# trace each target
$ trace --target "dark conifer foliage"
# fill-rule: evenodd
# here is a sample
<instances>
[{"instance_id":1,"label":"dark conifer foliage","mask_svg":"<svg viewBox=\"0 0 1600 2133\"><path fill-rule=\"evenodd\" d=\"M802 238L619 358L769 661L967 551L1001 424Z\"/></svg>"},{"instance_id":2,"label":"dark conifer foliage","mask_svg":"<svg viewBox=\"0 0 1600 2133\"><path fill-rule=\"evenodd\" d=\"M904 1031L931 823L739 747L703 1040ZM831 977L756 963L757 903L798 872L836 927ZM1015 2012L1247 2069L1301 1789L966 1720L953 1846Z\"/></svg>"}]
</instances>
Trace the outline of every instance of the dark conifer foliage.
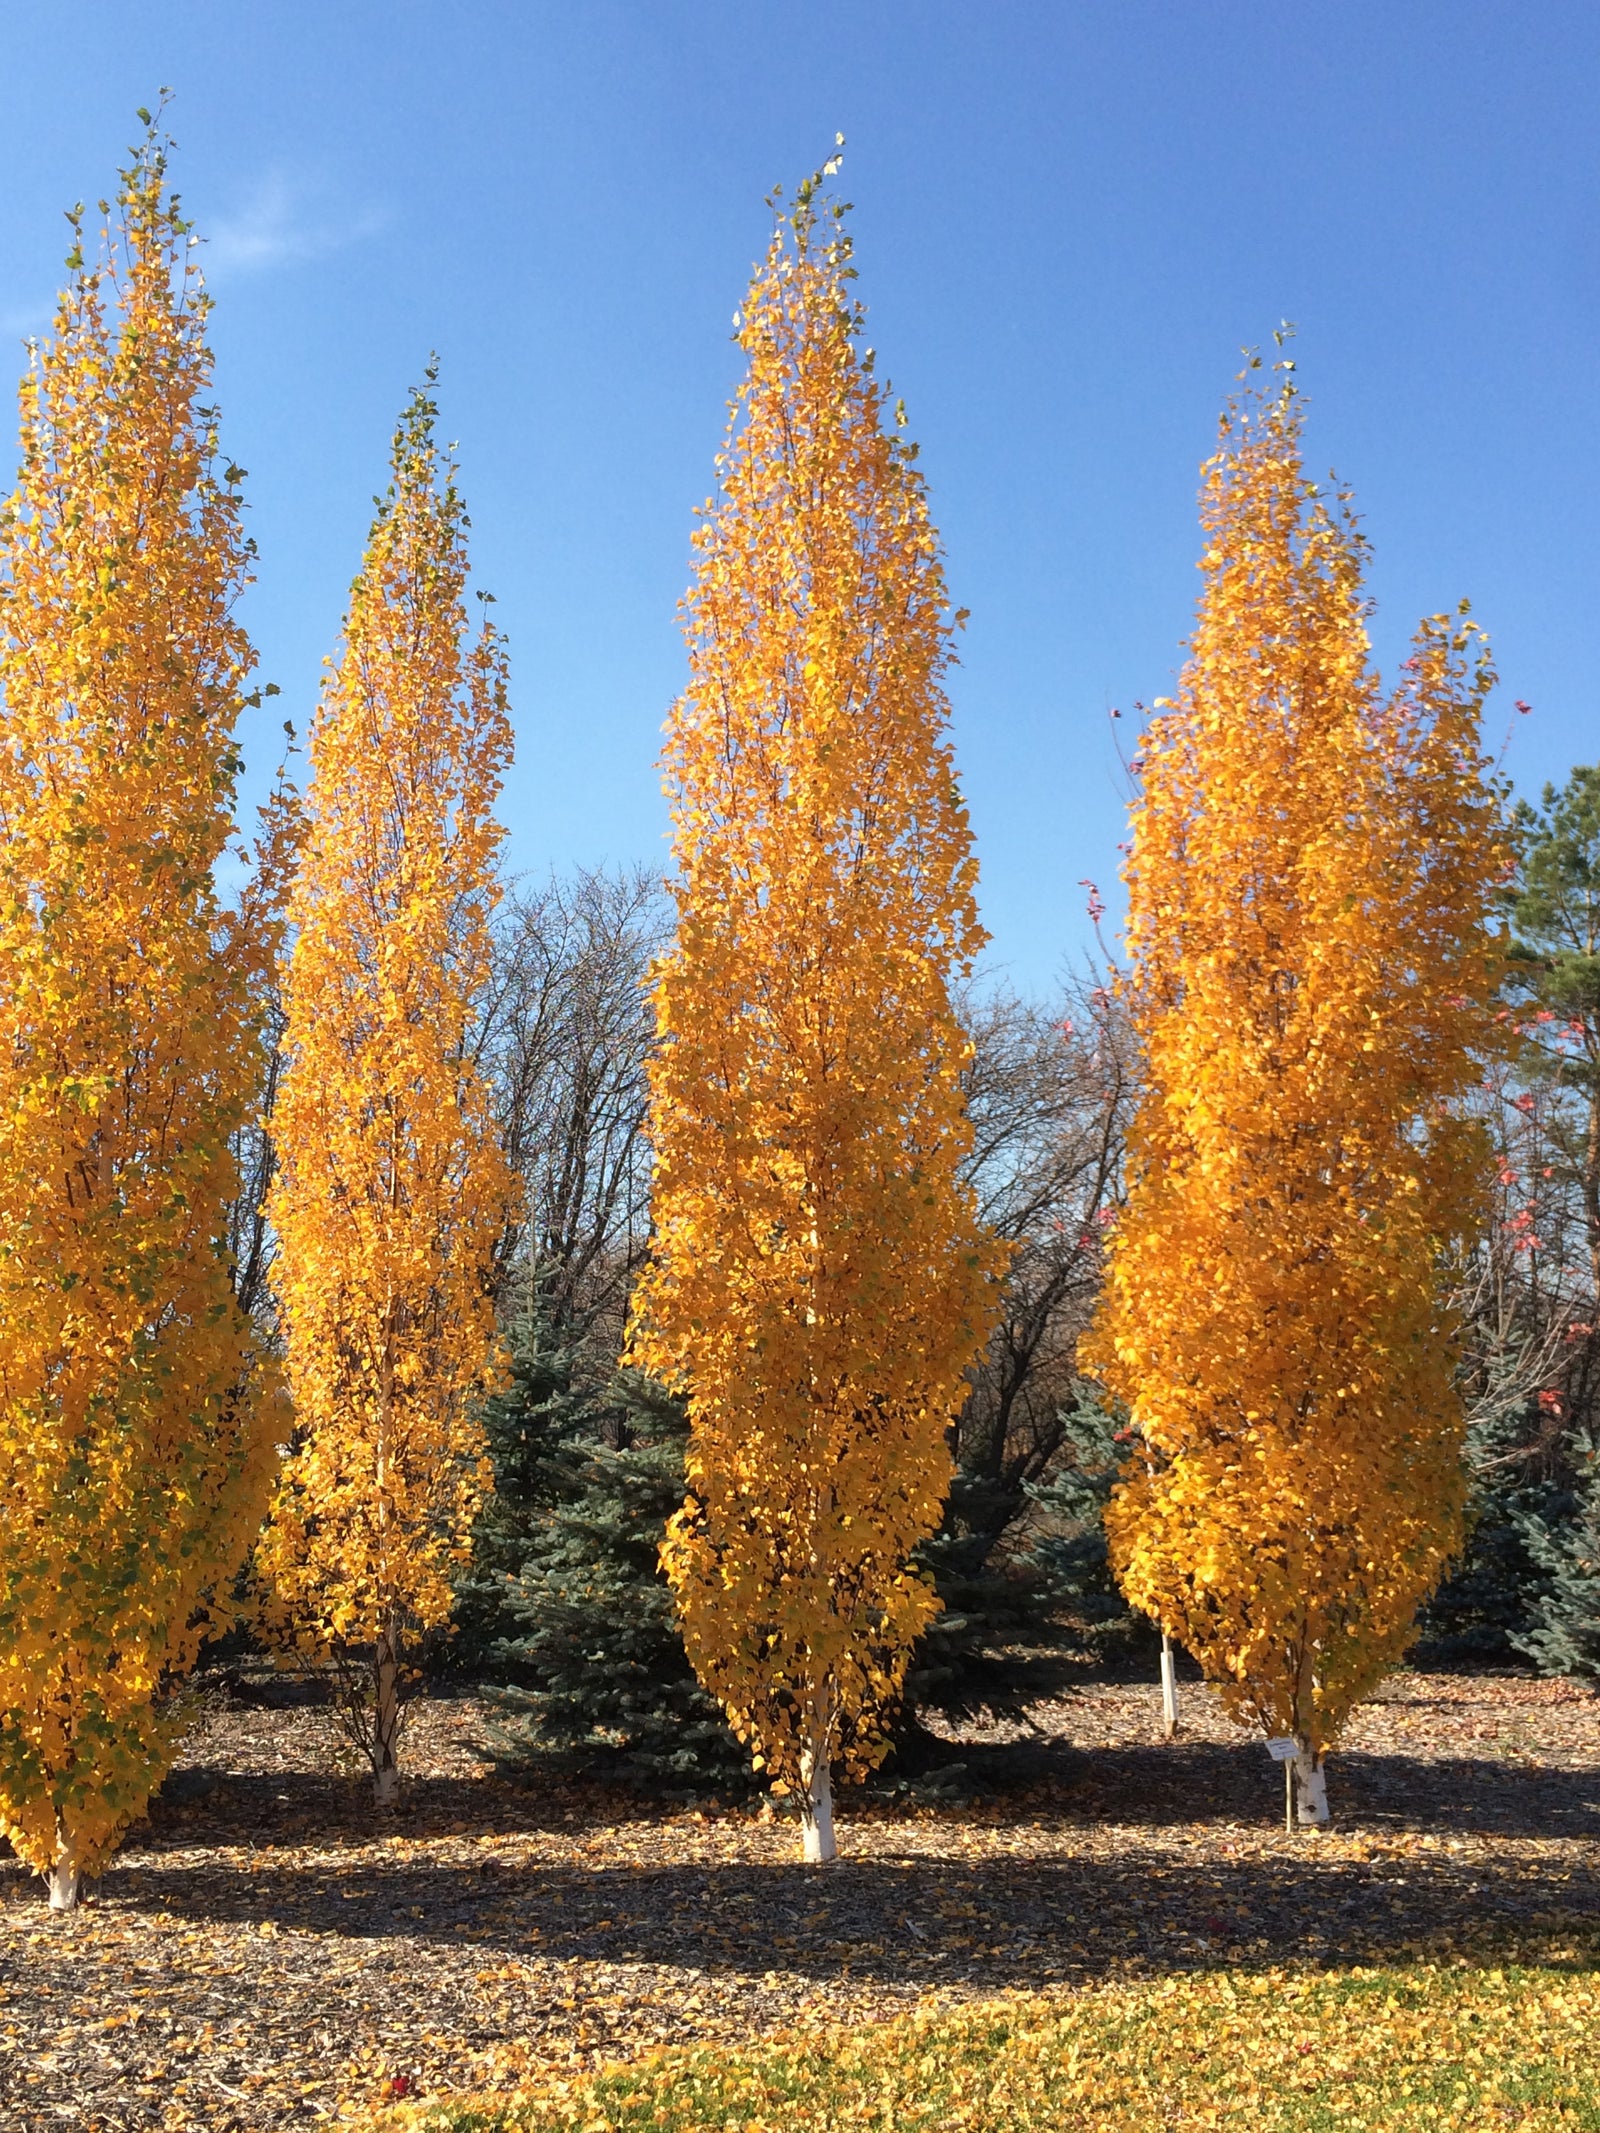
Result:
<instances>
[{"instance_id":1,"label":"dark conifer foliage","mask_svg":"<svg viewBox=\"0 0 1600 2133\"><path fill-rule=\"evenodd\" d=\"M1552 1517L1531 1519L1525 1528L1527 1547L1548 1580L1531 1631L1512 1640L1547 1673L1577 1676L1600 1681L1600 1443L1586 1434L1570 1446L1576 1470L1576 1487Z\"/></svg>"},{"instance_id":2,"label":"dark conifer foliage","mask_svg":"<svg viewBox=\"0 0 1600 2133\"><path fill-rule=\"evenodd\" d=\"M928 1751L916 1718L920 1707L960 1718L1021 1715L1030 1703L1061 1693L1092 1659L1126 1644L1139 1628L1118 1593L1110 1568L1101 1517L1120 1460L1113 1422L1081 1387L1076 1405L1061 1412L1055 1463L1046 1481L962 1469L955 1476L940 1531L919 1551L917 1561L933 1575L944 1608L920 1643L907 1682L906 1707L897 1739L896 1754L916 1764Z\"/></svg>"},{"instance_id":3,"label":"dark conifer foliage","mask_svg":"<svg viewBox=\"0 0 1600 2133\"><path fill-rule=\"evenodd\" d=\"M1526 1637L1538 1625L1540 1600L1550 1580L1536 1549L1534 1536L1562 1524L1574 1501L1559 1447L1543 1447L1536 1422L1519 1409L1505 1414L1492 1413L1468 1426L1467 1462L1472 1478L1467 1513L1466 1539L1460 1558L1420 1615L1416 1657L1428 1665L1516 1665Z\"/></svg>"},{"instance_id":4,"label":"dark conifer foliage","mask_svg":"<svg viewBox=\"0 0 1600 2133\"><path fill-rule=\"evenodd\" d=\"M684 1497L682 1406L642 1373L625 1370L587 1394L574 1380L582 1352L540 1299L517 1343L511 1385L484 1412L498 1486L479 1528L474 1566L460 1589L457 1661L489 1681L503 1715L490 1744L507 1765L553 1759L668 1788L747 1790L754 1784L748 1758L692 1675L657 1554L667 1519ZM917 1559L933 1575L944 1608L916 1652L887 1777L917 1777L959 1755L919 1724L918 1711L1017 1717L1030 1702L1061 1692L1091 1658L1136 1631L1110 1575L1099 1514L1118 1459L1111 1421L1086 1399L1063 1420L1071 1458L1043 1485L958 1472L942 1526Z\"/></svg>"},{"instance_id":5,"label":"dark conifer foliage","mask_svg":"<svg viewBox=\"0 0 1600 2133\"><path fill-rule=\"evenodd\" d=\"M686 1423L680 1405L640 1372L618 1371L597 1390L585 1391L576 1368L581 1348L541 1296L517 1347L512 1383L485 1411L498 1490L480 1528L475 1565L462 1593L461 1616L472 1653L499 1686L491 1692L503 1715L491 1734L490 1747L508 1765L550 1759L601 1766L615 1776L663 1785L741 1789L754 1782L747 1758L689 1668L658 1554L666 1520L683 1500Z\"/></svg>"}]
</instances>

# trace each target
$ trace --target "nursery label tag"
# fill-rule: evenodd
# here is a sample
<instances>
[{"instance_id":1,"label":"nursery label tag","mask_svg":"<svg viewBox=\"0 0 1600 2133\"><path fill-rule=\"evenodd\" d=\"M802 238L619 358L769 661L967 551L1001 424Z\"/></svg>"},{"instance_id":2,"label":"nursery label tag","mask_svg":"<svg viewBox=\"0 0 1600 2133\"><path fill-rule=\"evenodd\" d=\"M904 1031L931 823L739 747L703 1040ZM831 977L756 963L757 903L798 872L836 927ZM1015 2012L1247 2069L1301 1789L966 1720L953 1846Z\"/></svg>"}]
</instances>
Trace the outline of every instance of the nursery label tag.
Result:
<instances>
[{"instance_id":1,"label":"nursery label tag","mask_svg":"<svg viewBox=\"0 0 1600 2133\"><path fill-rule=\"evenodd\" d=\"M1294 1737L1276 1737L1267 1739L1266 1746L1270 1757L1277 1761L1286 1761L1295 1757L1298 1751L1298 1745Z\"/></svg>"}]
</instances>

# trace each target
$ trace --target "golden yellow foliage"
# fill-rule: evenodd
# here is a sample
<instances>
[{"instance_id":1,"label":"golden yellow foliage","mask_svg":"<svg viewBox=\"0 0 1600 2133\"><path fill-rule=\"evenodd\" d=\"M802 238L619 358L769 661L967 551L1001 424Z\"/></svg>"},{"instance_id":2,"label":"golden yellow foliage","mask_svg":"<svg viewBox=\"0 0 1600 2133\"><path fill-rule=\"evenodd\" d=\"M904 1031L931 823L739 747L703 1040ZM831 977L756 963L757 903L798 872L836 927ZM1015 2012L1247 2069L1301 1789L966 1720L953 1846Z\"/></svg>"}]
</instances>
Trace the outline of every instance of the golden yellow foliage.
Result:
<instances>
[{"instance_id":1,"label":"golden yellow foliage","mask_svg":"<svg viewBox=\"0 0 1600 2133\"><path fill-rule=\"evenodd\" d=\"M1508 2123L1543 2133L1600 2126L1600 1991L1591 1962L1522 1968L1427 1962L1393 1969L1227 1971L1109 1983L1071 1992L1016 1994L963 2007L929 2004L894 2020L788 2034L743 2045L716 2043L662 2050L635 2062L578 2072L555 2066L522 2092L375 2109L357 2122L371 2133L728 2133L833 2133L855 2126L890 2133L1153 2133L1164 2126L1252 2128L1264 2133L1403 2133Z\"/></svg>"},{"instance_id":2,"label":"golden yellow foliage","mask_svg":"<svg viewBox=\"0 0 1600 2133\"><path fill-rule=\"evenodd\" d=\"M663 1551L695 1670L772 1776L825 1818L829 1760L856 1776L877 1761L910 1647L938 1604L908 1555L937 1524L951 1469L944 1435L985 1332L986 1286L998 1267L960 1172L971 1143L959 1085L969 1048L950 1003L947 980L980 946L970 834L953 769L942 680L952 638L938 547L913 451L890 426L848 287L850 253L836 210L820 222L809 185L756 275L738 333L748 364L721 467L721 496L697 530L698 567L686 608L692 679L670 718L664 758L675 826L677 939L652 978L660 1045L651 1070L655 1254L640 1295L633 1355L689 1397L689 1496Z\"/></svg>"},{"instance_id":3,"label":"golden yellow foliage","mask_svg":"<svg viewBox=\"0 0 1600 2133\"><path fill-rule=\"evenodd\" d=\"M1144 1048L1147 1083L1131 1142L1129 1195L1089 1356L1143 1441L1107 1512L1113 1559L1129 1598L1190 1648L1239 1714L1319 1757L1352 1707L1397 1660L1461 1530L1463 1408L1453 1380L1456 1329L1444 1299L1447 1259L1484 1204L1487 1151L1459 1104L1480 1076L1501 957L1489 912L1507 862L1497 801L1483 779L1478 712L1493 675L1465 617L1425 622L1398 690L1386 700L1368 663L1358 535L1304 480L1298 405L1290 382L1274 397L1253 393L1230 413L1203 480L1204 595L1179 696L1150 722L1129 862L1129 1007Z\"/></svg>"},{"instance_id":4,"label":"golden yellow foliage","mask_svg":"<svg viewBox=\"0 0 1600 2133\"><path fill-rule=\"evenodd\" d=\"M499 829L492 810L511 751L502 639L486 621L473 642L465 610L466 519L450 468L438 460L432 399L417 391L395 434L392 482L352 594L342 648L313 724L304 849L289 908L294 940L285 980L288 1062L275 1120L281 1176L272 1196L296 1433L258 1560L300 1647L334 1655L353 1691L348 1711L372 1760L380 1799L392 1794L406 1650L417 1633L449 1619L451 1582L489 1476L475 1401L498 1381L490 1274L512 1189L473 1045L488 970Z\"/></svg>"},{"instance_id":5,"label":"golden yellow foliage","mask_svg":"<svg viewBox=\"0 0 1600 2133\"><path fill-rule=\"evenodd\" d=\"M22 384L23 469L0 530L0 1335L0 1822L24 1859L52 1873L52 1902L70 1903L159 1782L174 1749L174 1694L259 1522L270 1482L273 1378L229 1289L228 1210L238 1182L230 1141L255 1104L260 1056L250 982L271 942L270 896L225 915L212 880L230 833L236 770L233 731L252 652L231 611L247 573L237 468L217 473L204 295L153 130L122 179L98 264L86 266L79 236L54 328Z\"/></svg>"}]
</instances>

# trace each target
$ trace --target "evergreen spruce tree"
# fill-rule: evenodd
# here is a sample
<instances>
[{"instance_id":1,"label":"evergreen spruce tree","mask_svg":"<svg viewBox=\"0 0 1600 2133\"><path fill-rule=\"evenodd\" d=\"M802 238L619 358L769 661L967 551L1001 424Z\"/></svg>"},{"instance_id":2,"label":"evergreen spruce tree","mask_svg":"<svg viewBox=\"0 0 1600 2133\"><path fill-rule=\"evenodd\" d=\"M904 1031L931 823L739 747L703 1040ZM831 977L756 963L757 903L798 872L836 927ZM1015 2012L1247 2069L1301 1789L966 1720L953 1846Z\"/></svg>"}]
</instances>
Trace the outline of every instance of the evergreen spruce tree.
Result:
<instances>
[{"instance_id":1,"label":"evergreen spruce tree","mask_svg":"<svg viewBox=\"0 0 1600 2133\"><path fill-rule=\"evenodd\" d=\"M1551 1516L1530 1518L1523 1529L1528 1549L1550 1580L1538 1607L1536 1627L1513 1640L1547 1674L1573 1675L1600 1682L1600 1441L1586 1433L1568 1447L1576 1470L1574 1492Z\"/></svg>"},{"instance_id":2,"label":"evergreen spruce tree","mask_svg":"<svg viewBox=\"0 0 1600 2133\"><path fill-rule=\"evenodd\" d=\"M505 1582L520 1570L558 1499L553 1463L565 1441L593 1434L593 1420L579 1384L581 1340L554 1306L548 1283L532 1283L522 1321L509 1340L509 1380L480 1409L494 1483L474 1527L471 1558L457 1583L454 1616L456 1635L438 1657L453 1670L499 1679L505 1663L499 1648L509 1629L505 1608Z\"/></svg>"},{"instance_id":3,"label":"evergreen spruce tree","mask_svg":"<svg viewBox=\"0 0 1600 2133\"><path fill-rule=\"evenodd\" d=\"M490 1745L508 1766L555 1758L654 1785L746 1791L752 1783L748 1760L691 1671L657 1555L668 1519L682 1501L686 1424L681 1403L637 1370L589 1380L584 1343L539 1288L513 1347L511 1383L482 1410L497 1486L478 1523L472 1567L458 1590L453 1661L484 1678L503 1714ZM1111 1577L1101 1515L1117 1465L1112 1421L1085 1396L1069 1421L1070 1458L1045 1484L1008 1487L958 1472L941 1526L916 1559L933 1578L944 1608L915 1652L895 1733L891 1778L918 1777L951 1754L919 1721L918 1712L1019 1714L1029 1703L1060 1692L1089 1656L1136 1628Z\"/></svg>"},{"instance_id":4,"label":"evergreen spruce tree","mask_svg":"<svg viewBox=\"0 0 1600 2133\"><path fill-rule=\"evenodd\" d=\"M1574 1500L1569 1480L1552 1476L1540 1454L1537 1425L1521 1405L1471 1422L1466 1438L1466 1463L1471 1479L1466 1515L1466 1539L1451 1572L1419 1616L1420 1656L1433 1663L1514 1663L1526 1637L1539 1625L1541 1598L1550 1584L1541 1536L1560 1527Z\"/></svg>"},{"instance_id":5,"label":"evergreen spruce tree","mask_svg":"<svg viewBox=\"0 0 1600 2133\"><path fill-rule=\"evenodd\" d=\"M1095 1654L1155 1634L1147 1619L1129 1610L1112 1568L1104 1518L1124 1458L1120 1448L1126 1433L1086 1387L1080 1387L1077 1405L1067 1420L1066 1440L1070 1453L1046 1480L1027 1491L1034 1509L1034 1537L1027 1558L1045 1583L1054 1609L1083 1647Z\"/></svg>"},{"instance_id":6,"label":"evergreen spruce tree","mask_svg":"<svg viewBox=\"0 0 1600 2133\"><path fill-rule=\"evenodd\" d=\"M898 1761L915 1765L928 1753L928 1737L916 1721L919 1707L966 1719L989 1713L1016 1717L1031 1703L1059 1693L1090 1658L1136 1626L1111 1573L1102 1515L1119 1465L1113 1420L1081 1389L1077 1406L1065 1420L1065 1455L1042 1483L1006 1482L957 1470L938 1532L918 1551L916 1560L933 1578L942 1607L919 1643L909 1671L895 1750Z\"/></svg>"},{"instance_id":7,"label":"evergreen spruce tree","mask_svg":"<svg viewBox=\"0 0 1600 2133\"><path fill-rule=\"evenodd\" d=\"M458 1598L458 1619L469 1657L499 1684L491 1692L503 1715L489 1741L500 1761L513 1765L553 1758L639 1782L745 1791L753 1783L748 1759L690 1667L658 1555L668 1519L683 1503L686 1424L683 1406L644 1374L630 1369L587 1383L585 1343L555 1307L548 1290L537 1285L523 1333L514 1344L512 1380L482 1411L497 1487L477 1527L473 1565Z\"/></svg>"}]
</instances>

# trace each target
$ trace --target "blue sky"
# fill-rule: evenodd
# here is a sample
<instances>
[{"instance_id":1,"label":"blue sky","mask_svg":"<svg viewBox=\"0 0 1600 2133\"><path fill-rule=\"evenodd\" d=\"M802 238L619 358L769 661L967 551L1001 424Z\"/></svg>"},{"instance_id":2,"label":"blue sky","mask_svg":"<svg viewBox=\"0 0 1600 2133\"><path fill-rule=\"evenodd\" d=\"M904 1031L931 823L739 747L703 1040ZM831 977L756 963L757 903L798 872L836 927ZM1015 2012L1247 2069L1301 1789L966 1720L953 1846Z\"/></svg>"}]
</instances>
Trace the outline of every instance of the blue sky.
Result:
<instances>
[{"instance_id":1,"label":"blue sky","mask_svg":"<svg viewBox=\"0 0 1600 2133\"><path fill-rule=\"evenodd\" d=\"M10 155L0 222L0 331L12 339L45 322L65 246L64 206L105 191L141 104L171 84L177 180L208 244L225 445L247 468L261 572L246 614L282 710L304 728L363 542L394 416L433 348L474 525L474 560L510 638L520 757L504 803L517 868L664 857L657 734L683 669L675 612L737 369L730 322L766 233L765 193L815 168L841 129L870 334L920 442L955 600L973 611L955 689L957 747L978 837L994 958L1023 986L1041 987L1086 944L1083 876L1111 887L1127 794L1106 713L1171 684L1195 600L1195 477L1244 346L1295 320L1313 463L1350 481L1373 543L1377 653L1392 668L1417 617L1470 596L1503 672L1488 737L1524 791L1600 754L1600 425L1595 356L1600 344L1600 7L1427 0L985 0L595 0L215 0L43 8L0 0ZM254 776L271 768L276 723L246 734Z\"/></svg>"}]
</instances>

